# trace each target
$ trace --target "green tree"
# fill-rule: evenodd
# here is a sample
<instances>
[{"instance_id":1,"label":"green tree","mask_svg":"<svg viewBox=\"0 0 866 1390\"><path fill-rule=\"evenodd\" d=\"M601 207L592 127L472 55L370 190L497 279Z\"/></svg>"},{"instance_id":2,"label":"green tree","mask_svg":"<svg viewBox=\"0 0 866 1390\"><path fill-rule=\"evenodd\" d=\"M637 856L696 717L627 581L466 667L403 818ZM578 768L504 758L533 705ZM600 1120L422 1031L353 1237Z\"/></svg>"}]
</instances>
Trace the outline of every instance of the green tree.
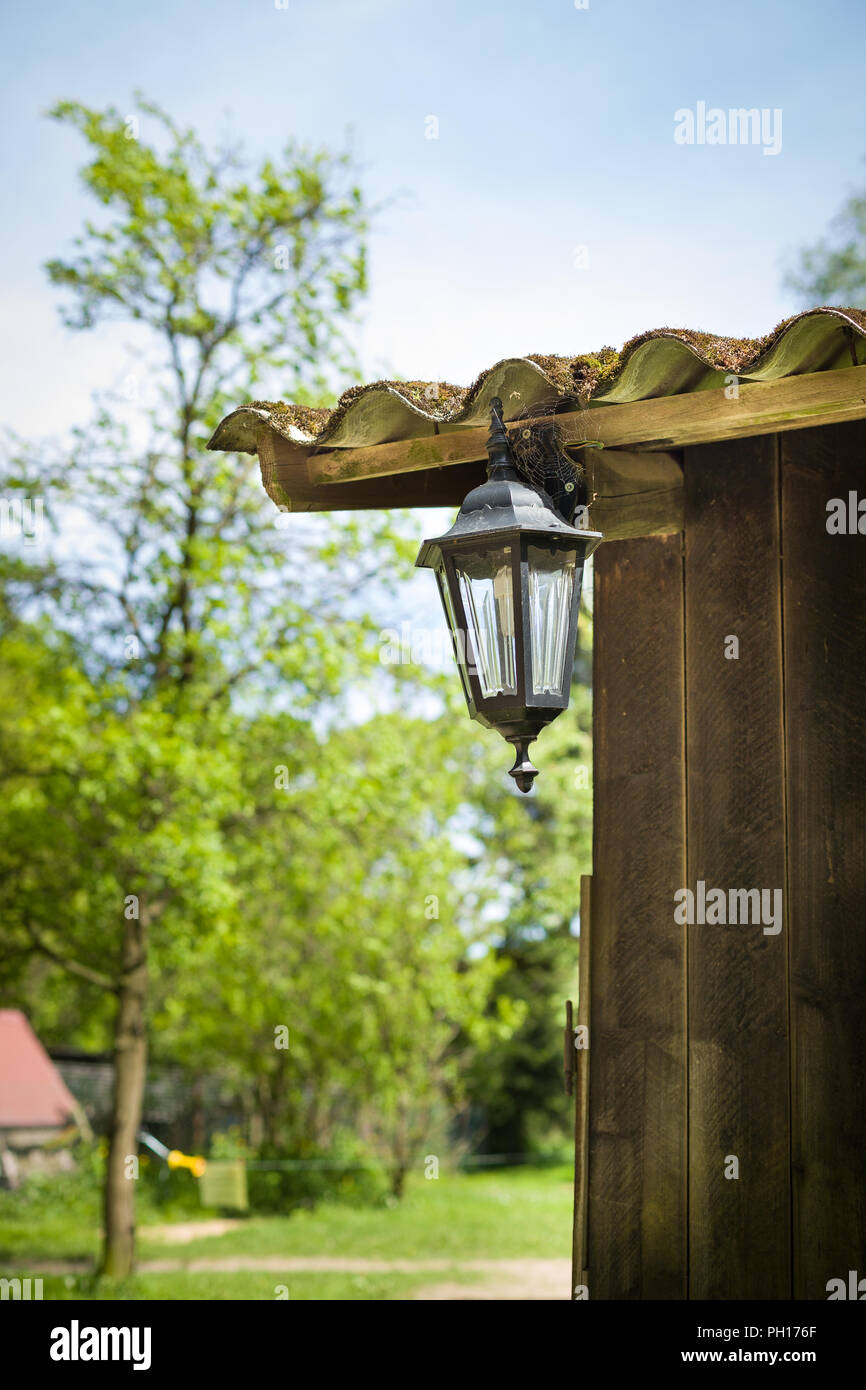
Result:
<instances>
[{"instance_id":1,"label":"green tree","mask_svg":"<svg viewBox=\"0 0 866 1390\"><path fill-rule=\"evenodd\" d=\"M201 936L196 954L164 977L159 990L164 1017L154 1019L173 1055L192 1064L203 1056L223 1055L238 1088L246 1087L269 1149L300 1155L328 1151L340 1129L350 1128L391 1167L396 1196L420 1145L431 1142L433 1125L445 1104L453 1110L462 1099L468 1054L508 1031L507 1006L486 1017L488 996L499 971L482 909L490 891L454 838L454 826L473 794L463 766L467 751L466 727L445 716L432 720L393 712L307 739L300 765L285 765L285 731L276 720L258 718L244 733L248 752L240 758L239 806L256 807L255 827L238 825L243 839L231 846L254 932L238 921L231 933ZM468 1040L464 1049L453 1047L458 1035ZM474 780L487 775L482 759Z\"/></svg>"},{"instance_id":2,"label":"green tree","mask_svg":"<svg viewBox=\"0 0 866 1390\"><path fill-rule=\"evenodd\" d=\"M461 848L456 834L494 766L502 797L501 749L460 718L350 717L349 695L376 694L385 679L359 595L370 572L399 579L412 554L389 517L293 519L290 533L263 494L253 461L205 454L205 442L224 411L279 373L287 395L318 390L317 363L341 360L345 319L364 286L364 208L345 159L294 149L250 173L233 153L210 154L147 102L137 131L117 115L64 102L54 115L82 132L91 150L83 181L105 209L68 259L51 262L50 277L68 294L67 322L82 330L119 318L147 329L144 364L156 401L129 437L110 398L63 457L17 450L5 470L4 493L44 497L50 530L43 547L12 546L0 555L0 652L7 703L0 712L0 869L11 976L38 1016L58 1024L78 1011L82 1038L114 1038L115 1081L105 1199L104 1271L123 1277L134 1260L134 1202L126 1162L136 1151L149 1042L195 1071L212 1065L251 1097L275 1144L326 1143L347 1116L393 1165L396 1191L443 1098L459 1098L468 1068L458 1037L477 1048L507 1037L514 1022L505 993L489 1011L488 996L499 973L483 905L499 888L480 850ZM32 991L46 970L63 971L65 984L43 1002ZM274 1048L274 1029L290 1028L289 1049Z\"/></svg>"},{"instance_id":3,"label":"green tree","mask_svg":"<svg viewBox=\"0 0 866 1390\"><path fill-rule=\"evenodd\" d=\"M785 275L785 284L798 295L805 307L821 304L866 307L866 191L851 195L831 224L829 235L800 252L798 264Z\"/></svg>"},{"instance_id":4,"label":"green tree","mask_svg":"<svg viewBox=\"0 0 866 1390\"><path fill-rule=\"evenodd\" d=\"M487 1008L494 1014L503 1006L517 1024L492 1052L473 1052L468 1089L477 1115L485 1118L484 1148L489 1152L523 1154L569 1138L570 1114L563 1092L562 1036L565 999L577 997L579 937L580 874L591 873L592 799L591 696L590 692L591 612L582 613L570 706L541 736L537 761L542 770L531 801L498 808L496 841L512 894L494 953L501 969Z\"/></svg>"},{"instance_id":5,"label":"green tree","mask_svg":"<svg viewBox=\"0 0 866 1390\"><path fill-rule=\"evenodd\" d=\"M154 105L140 99L135 119L63 101L51 114L83 135L89 150L82 181L104 211L85 227L71 256L49 263L49 277L66 292L66 323L84 331L110 320L134 323L147 333L137 379L153 389L156 403L139 418L147 437L131 439L108 401L90 428L77 432L72 453L53 464L15 457L6 471L5 494L44 495L50 518L68 536L70 508L86 518L84 544L47 547L47 557L7 553L2 569L6 601L21 614L40 614L74 649L61 702L11 732L4 775L35 838L29 851L22 828L6 901L11 920L45 956L114 998L115 1091L105 1198L105 1271L120 1277L129 1272L133 1256L133 1184L124 1177L127 1156L135 1153L146 1064L146 1007L149 964L155 938L182 939L217 926L233 890L220 865L220 811L236 774L230 752L232 701L279 690L298 705L333 689L358 647L327 584L334 550L322 533L293 538L291 563L248 460L206 456L203 445L230 398L254 394L265 368L282 374L293 395L317 384L317 363L339 359L346 316L365 287L365 209L347 157L289 145L280 157L249 168L235 150L210 152ZM363 549L358 524L341 530L341 588L357 586ZM50 844L36 848L39 819L57 826L63 882L53 881Z\"/></svg>"}]
</instances>

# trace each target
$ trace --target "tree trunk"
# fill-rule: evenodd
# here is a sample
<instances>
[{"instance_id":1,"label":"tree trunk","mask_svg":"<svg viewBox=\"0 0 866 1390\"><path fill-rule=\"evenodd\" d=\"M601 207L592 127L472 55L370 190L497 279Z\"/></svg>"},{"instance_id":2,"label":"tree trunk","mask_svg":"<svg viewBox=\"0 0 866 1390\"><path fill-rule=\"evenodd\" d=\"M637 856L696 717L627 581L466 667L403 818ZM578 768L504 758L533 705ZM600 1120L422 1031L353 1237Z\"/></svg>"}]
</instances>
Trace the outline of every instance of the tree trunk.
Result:
<instances>
[{"instance_id":1,"label":"tree trunk","mask_svg":"<svg viewBox=\"0 0 866 1390\"><path fill-rule=\"evenodd\" d=\"M140 1128L146 1071L147 1045L145 1011L147 983L146 924L144 918L125 919L122 949L122 968L115 1025L114 1076L108 1160L104 1194L104 1225L105 1231L102 1273L119 1280L132 1274L135 1236L135 1179L137 1175L138 1132Z\"/></svg>"},{"instance_id":2,"label":"tree trunk","mask_svg":"<svg viewBox=\"0 0 866 1390\"><path fill-rule=\"evenodd\" d=\"M401 1107L401 1111L397 1118L395 1132L392 1143L392 1168L390 1186L391 1196L397 1200L402 1200L404 1193L406 1177L409 1169L411 1154L410 1121L405 1107Z\"/></svg>"}]
</instances>

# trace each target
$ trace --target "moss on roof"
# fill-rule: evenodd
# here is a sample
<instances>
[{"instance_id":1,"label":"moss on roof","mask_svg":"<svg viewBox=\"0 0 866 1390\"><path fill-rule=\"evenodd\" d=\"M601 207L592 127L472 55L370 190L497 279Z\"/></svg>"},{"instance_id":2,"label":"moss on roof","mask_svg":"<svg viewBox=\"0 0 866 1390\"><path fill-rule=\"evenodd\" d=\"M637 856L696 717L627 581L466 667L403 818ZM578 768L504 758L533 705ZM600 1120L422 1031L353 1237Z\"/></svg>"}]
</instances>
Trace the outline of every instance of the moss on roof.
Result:
<instances>
[{"instance_id":1,"label":"moss on roof","mask_svg":"<svg viewBox=\"0 0 866 1390\"><path fill-rule=\"evenodd\" d=\"M232 413L215 432L209 448L237 448L236 440L246 429L241 420L245 409L267 413L269 426L288 437L294 428L312 442L327 444L360 398L378 392L391 393L428 421L458 424L470 418L478 396L488 390L491 374L525 371L529 362L540 372L539 388L528 406L515 414L533 413L542 399L545 381L550 387L549 406L572 399L585 406L596 394L606 395L622 375L632 357L646 344L671 340L691 352L700 364L711 371L746 374L757 369L767 354L783 340L792 326L805 320L817 320L814 333L838 340L840 329L850 337L853 363L859 360L855 340L866 339L866 309L821 306L783 319L770 333L758 338L739 338L694 330L663 327L633 336L617 351L608 345L592 353L569 356L533 353L518 359L504 359L480 374L469 388L446 382L381 380L345 390L333 410L289 403L258 400ZM665 388L666 357L661 356L658 377L649 391L640 377L641 394L670 394ZM778 374L815 369L809 365L809 342L802 350L802 365L788 363ZM684 390L681 379L671 389ZM222 428L234 421L233 429Z\"/></svg>"},{"instance_id":2,"label":"moss on roof","mask_svg":"<svg viewBox=\"0 0 866 1390\"><path fill-rule=\"evenodd\" d=\"M281 432L286 431L293 426L310 434L317 434L334 412L326 407L312 407L279 401L255 400L248 404L249 409L266 411L272 425Z\"/></svg>"}]
</instances>

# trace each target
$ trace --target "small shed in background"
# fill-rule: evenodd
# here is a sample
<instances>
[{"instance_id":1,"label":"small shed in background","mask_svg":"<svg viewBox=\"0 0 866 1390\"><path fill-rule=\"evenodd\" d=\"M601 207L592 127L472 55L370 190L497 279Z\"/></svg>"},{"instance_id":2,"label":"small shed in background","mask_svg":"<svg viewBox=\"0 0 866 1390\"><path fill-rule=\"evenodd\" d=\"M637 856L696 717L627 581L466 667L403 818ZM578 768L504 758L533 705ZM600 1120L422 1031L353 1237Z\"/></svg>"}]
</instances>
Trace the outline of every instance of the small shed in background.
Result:
<instances>
[{"instance_id":1,"label":"small shed in background","mask_svg":"<svg viewBox=\"0 0 866 1390\"><path fill-rule=\"evenodd\" d=\"M210 448L258 453L265 487L278 506L293 511L454 505L483 479L489 400L501 396L515 442L538 421L551 424L584 492L589 525L607 535L595 558L594 861L582 893L580 1022L589 1028L589 1049L578 1053L574 1283L601 1299L825 1299L828 1281L866 1268L866 459L866 311L823 307L797 316L756 342L664 328L594 355L513 359L497 363L468 390L441 383L379 383L347 392L334 412L261 401L236 409L217 429ZM729 904L780 904L778 917L723 924L704 910L713 889ZM693 894L694 922L677 920L685 889Z\"/></svg>"},{"instance_id":2,"label":"small shed in background","mask_svg":"<svg viewBox=\"0 0 866 1390\"><path fill-rule=\"evenodd\" d=\"M79 1119L80 1108L23 1013L13 1009L0 1010L0 1149L22 1151L39 1148L58 1137Z\"/></svg>"}]
</instances>

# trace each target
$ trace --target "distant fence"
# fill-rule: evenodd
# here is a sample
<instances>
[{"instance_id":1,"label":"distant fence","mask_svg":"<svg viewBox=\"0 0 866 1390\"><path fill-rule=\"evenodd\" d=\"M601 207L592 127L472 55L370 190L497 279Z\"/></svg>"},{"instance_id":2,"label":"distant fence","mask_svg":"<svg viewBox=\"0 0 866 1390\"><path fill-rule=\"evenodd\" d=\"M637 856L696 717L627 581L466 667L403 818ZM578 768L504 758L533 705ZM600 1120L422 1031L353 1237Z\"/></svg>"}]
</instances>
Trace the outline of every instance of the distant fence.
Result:
<instances>
[{"instance_id":1,"label":"distant fence","mask_svg":"<svg viewBox=\"0 0 866 1390\"><path fill-rule=\"evenodd\" d=\"M338 1169L345 1171L357 1171L398 1168L403 1165L386 1159L351 1162L327 1158L312 1158L308 1159L296 1159L246 1160L247 1169L270 1170ZM458 1168L493 1166L521 1166L544 1167L562 1166L572 1161L573 1155L569 1152L562 1155L508 1154L469 1154L456 1158L451 1166Z\"/></svg>"},{"instance_id":2,"label":"distant fence","mask_svg":"<svg viewBox=\"0 0 866 1390\"><path fill-rule=\"evenodd\" d=\"M143 1105L142 1125L177 1148L201 1152L214 1133L241 1123L243 1117L236 1097L229 1094L221 1078L205 1075L193 1081L182 1068L168 1064L149 1062ZM56 1047L47 1049L63 1080L84 1111L95 1132L102 1135L108 1131L113 1081L113 1065L111 1057L105 1054L86 1054L76 1049Z\"/></svg>"}]
</instances>

